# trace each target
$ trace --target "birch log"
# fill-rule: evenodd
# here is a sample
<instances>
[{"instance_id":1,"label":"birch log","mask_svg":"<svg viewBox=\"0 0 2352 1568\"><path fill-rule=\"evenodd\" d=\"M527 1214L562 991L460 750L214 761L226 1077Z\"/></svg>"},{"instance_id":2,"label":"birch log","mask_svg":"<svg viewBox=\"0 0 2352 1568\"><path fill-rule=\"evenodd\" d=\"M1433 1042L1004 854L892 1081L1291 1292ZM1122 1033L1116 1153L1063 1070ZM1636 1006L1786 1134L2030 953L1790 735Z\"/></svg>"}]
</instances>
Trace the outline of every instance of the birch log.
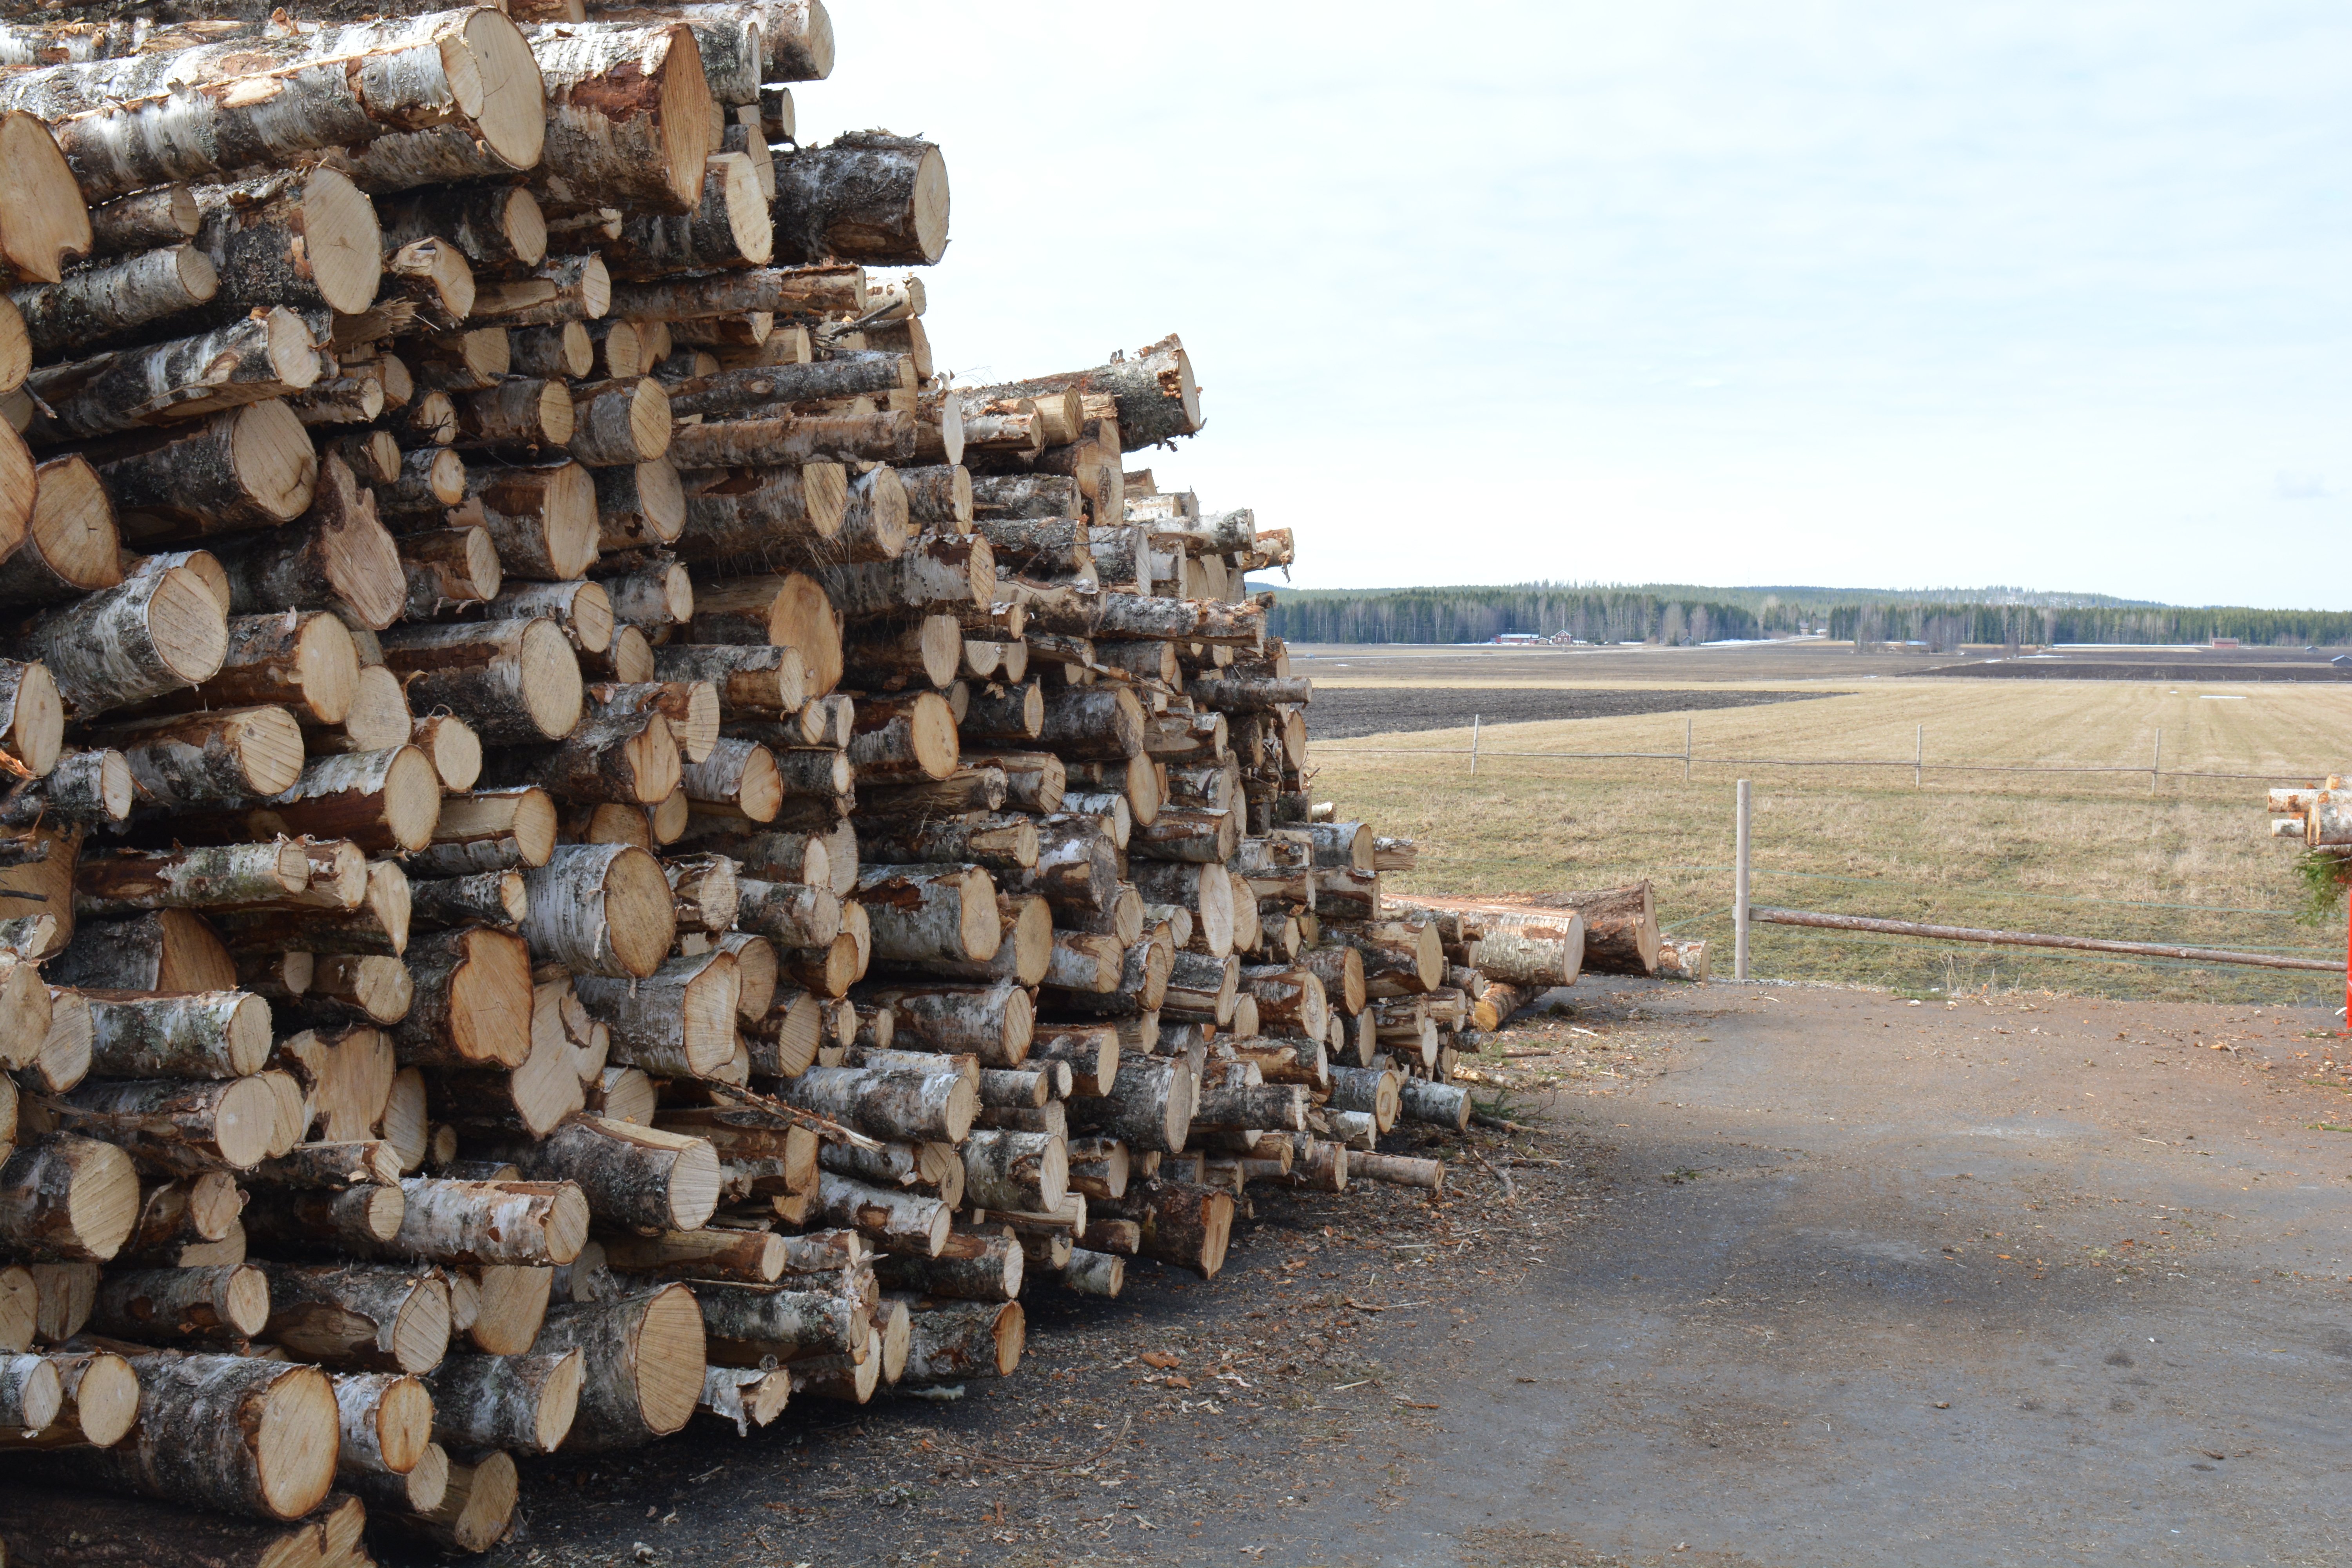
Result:
<instances>
[{"instance_id":1,"label":"birch log","mask_svg":"<svg viewBox=\"0 0 2352 1568\"><path fill-rule=\"evenodd\" d=\"M416 1468L430 1446L434 1412L432 1397L417 1379L404 1373L340 1373L333 1377L341 1426L338 1475L348 1482L364 1475L405 1475Z\"/></svg>"},{"instance_id":2,"label":"birch log","mask_svg":"<svg viewBox=\"0 0 2352 1568\"><path fill-rule=\"evenodd\" d=\"M453 1356L426 1380L433 1397L435 1431L438 1439L465 1450L490 1448L547 1454L561 1447L572 1426L581 1396L584 1359L578 1348L547 1353Z\"/></svg>"},{"instance_id":3,"label":"birch log","mask_svg":"<svg viewBox=\"0 0 2352 1568\"><path fill-rule=\"evenodd\" d=\"M465 720L484 741L497 744L562 740L579 723L584 700L577 658L560 626L550 617L397 628L383 639L386 663L408 681L411 706L427 710L444 706Z\"/></svg>"},{"instance_id":4,"label":"birch log","mask_svg":"<svg viewBox=\"0 0 2352 1568\"><path fill-rule=\"evenodd\" d=\"M40 660L55 679L59 696L80 717L134 704L206 679L217 671L226 652L226 613L196 571L184 565L156 563L163 558L154 559L113 588L94 593L37 619L16 641L17 656Z\"/></svg>"},{"instance_id":5,"label":"birch log","mask_svg":"<svg viewBox=\"0 0 2352 1568\"><path fill-rule=\"evenodd\" d=\"M592 1116L575 1117L540 1143L501 1149L526 1174L575 1183L587 1199L592 1212L604 1223L647 1234L699 1228L716 1209L719 1186L719 1159L705 1140Z\"/></svg>"},{"instance_id":6,"label":"birch log","mask_svg":"<svg viewBox=\"0 0 2352 1568\"><path fill-rule=\"evenodd\" d=\"M661 965L676 936L676 920L667 878L653 856L632 845L562 845L553 850L546 865L525 871L529 910L523 927L535 959L564 963L578 973L628 978L650 976Z\"/></svg>"},{"instance_id":7,"label":"birch log","mask_svg":"<svg viewBox=\"0 0 2352 1568\"><path fill-rule=\"evenodd\" d=\"M703 1077L718 1072L732 1057L736 1042L736 1016L740 986L734 957L715 948L701 954L669 960L649 976L622 980L583 973L575 979L575 993L592 1015L607 1025L611 1032L611 1059L664 1076Z\"/></svg>"},{"instance_id":8,"label":"birch log","mask_svg":"<svg viewBox=\"0 0 2352 1568\"><path fill-rule=\"evenodd\" d=\"M140 1204L137 1180L129 1158L113 1144L66 1132L25 1139L0 1167L0 1241L14 1258L29 1262L111 1258L131 1233Z\"/></svg>"},{"instance_id":9,"label":"birch log","mask_svg":"<svg viewBox=\"0 0 2352 1568\"><path fill-rule=\"evenodd\" d=\"M599 1452L636 1447L683 1428L698 1402L706 1364L706 1339L701 1312L690 1289L675 1284L607 1301L552 1307L533 1351L537 1355L579 1350L583 1358L578 1412L566 1447L576 1452Z\"/></svg>"},{"instance_id":10,"label":"birch log","mask_svg":"<svg viewBox=\"0 0 2352 1568\"><path fill-rule=\"evenodd\" d=\"M296 312L280 305L206 333L148 347L127 349L34 372L26 384L45 411L26 431L31 439L47 444L195 420L222 410L292 395L313 386L321 374L321 359L308 328Z\"/></svg>"},{"instance_id":11,"label":"birch log","mask_svg":"<svg viewBox=\"0 0 2352 1568\"><path fill-rule=\"evenodd\" d=\"M911 1313L911 1340L902 1381L914 1386L985 1376L1009 1376L1017 1366L1025 1344L1025 1314L1018 1301L947 1304L925 1309Z\"/></svg>"},{"instance_id":12,"label":"birch log","mask_svg":"<svg viewBox=\"0 0 2352 1568\"><path fill-rule=\"evenodd\" d=\"M527 43L505 16L457 11L325 29L272 39L251 38L48 68L20 75L7 85L5 102L58 121L58 139L87 194L95 199L174 181L300 161L320 150L366 143L384 135L443 124L475 138L509 168L529 168L537 159L542 136L539 83Z\"/></svg>"},{"instance_id":13,"label":"birch log","mask_svg":"<svg viewBox=\"0 0 2352 1568\"><path fill-rule=\"evenodd\" d=\"M317 1367L215 1354L146 1354L130 1358L141 1382L139 1422L130 1440L112 1449L72 1457L74 1476L105 1486L249 1519L299 1519L323 1501L334 1478L340 1423L332 1383Z\"/></svg>"},{"instance_id":14,"label":"birch log","mask_svg":"<svg viewBox=\"0 0 2352 1568\"><path fill-rule=\"evenodd\" d=\"M583 1193L568 1181L464 1181L411 1176L398 1189L406 1199L395 1237L373 1248L352 1250L389 1260L411 1258L467 1267L562 1265L576 1258L588 1237L589 1212Z\"/></svg>"}]
</instances>

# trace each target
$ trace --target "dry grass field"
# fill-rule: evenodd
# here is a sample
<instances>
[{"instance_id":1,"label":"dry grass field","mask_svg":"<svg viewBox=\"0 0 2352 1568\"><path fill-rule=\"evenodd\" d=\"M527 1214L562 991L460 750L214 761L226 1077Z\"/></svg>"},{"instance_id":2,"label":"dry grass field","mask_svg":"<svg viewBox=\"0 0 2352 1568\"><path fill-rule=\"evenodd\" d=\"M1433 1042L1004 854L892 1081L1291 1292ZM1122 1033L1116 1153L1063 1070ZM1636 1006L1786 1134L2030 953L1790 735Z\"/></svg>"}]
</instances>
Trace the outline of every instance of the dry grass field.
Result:
<instances>
[{"instance_id":1,"label":"dry grass field","mask_svg":"<svg viewBox=\"0 0 2352 1568\"><path fill-rule=\"evenodd\" d=\"M1827 653L1763 649L1745 661L1722 650L1646 650L1532 667L1523 655L1496 661L1496 685L1829 686L1832 698L1689 714L1697 761L1686 784L1680 761L1554 761L1513 752L1682 751L1685 715L1666 713L1482 727L1477 776L1462 752L1484 671L1476 656L1364 660L1365 649L1317 648L1298 665L1324 686L1453 688L1462 699L1465 726L1316 743L1314 795L1423 846L1420 868L1402 889L1495 891L1600 886L1649 877L1669 927L1719 940L1717 973L1729 973L1733 780L1754 781L1754 897L1759 904L2132 940L2340 956L2342 926L2302 924L2294 847L2267 838L2262 780L2183 777L2202 771L2313 778L2344 762L2352 728L2352 686L1919 679L1895 664ZM1916 994L2022 989L2158 999L2338 1005L2342 984L2326 974L2082 956L1756 926L1751 949L1759 976L1853 982ZM1909 763L1921 724L1927 761L2019 766L2147 765L2161 729L2166 775L2153 795L2147 775L1929 772L1915 790ZM1898 764L1869 770L1768 764L1860 758Z\"/></svg>"}]
</instances>

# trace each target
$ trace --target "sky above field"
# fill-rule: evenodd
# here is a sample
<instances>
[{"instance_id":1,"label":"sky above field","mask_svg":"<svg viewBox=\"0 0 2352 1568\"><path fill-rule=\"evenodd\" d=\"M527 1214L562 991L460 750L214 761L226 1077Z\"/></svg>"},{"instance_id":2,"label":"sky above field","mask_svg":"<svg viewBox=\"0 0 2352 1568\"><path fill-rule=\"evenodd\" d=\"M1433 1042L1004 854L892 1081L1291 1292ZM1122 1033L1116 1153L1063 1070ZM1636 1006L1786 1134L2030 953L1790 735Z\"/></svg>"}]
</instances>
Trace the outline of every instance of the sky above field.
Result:
<instances>
[{"instance_id":1,"label":"sky above field","mask_svg":"<svg viewBox=\"0 0 2352 1568\"><path fill-rule=\"evenodd\" d=\"M1178 449L1130 456L1161 482L1297 531L1301 587L1577 580L1920 586L2004 584L2182 602L2352 609L2352 573L2334 563L2352 503L2352 11L2325 1L1820 4L1093 5L832 0L841 53L834 79L796 92L804 141L877 124L940 142L953 179L952 245L927 279L937 362L970 381L1076 368L1180 331L1204 384L1208 429Z\"/></svg>"}]
</instances>

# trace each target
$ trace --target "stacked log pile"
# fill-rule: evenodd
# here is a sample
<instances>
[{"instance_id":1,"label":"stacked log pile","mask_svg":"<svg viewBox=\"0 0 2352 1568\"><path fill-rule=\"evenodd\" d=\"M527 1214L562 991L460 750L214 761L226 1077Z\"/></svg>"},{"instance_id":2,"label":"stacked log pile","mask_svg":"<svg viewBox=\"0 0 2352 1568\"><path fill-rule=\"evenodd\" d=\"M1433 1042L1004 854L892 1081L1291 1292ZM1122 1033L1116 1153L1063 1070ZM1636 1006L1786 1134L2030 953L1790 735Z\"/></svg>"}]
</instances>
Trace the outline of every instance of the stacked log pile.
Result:
<instances>
[{"instance_id":1,"label":"stacked log pile","mask_svg":"<svg viewBox=\"0 0 2352 1568\"><path fill-rule=\"evenodd\" d=\"M817 0L578 11L538 1L338 25L43 20L0 26L0 250L16 287L0 315L0 1541L12 1563L72 1562L90 1542L142 1541L152 1563L364 1563L375 1531L478 1552L510 1527L520 1457L640 1446L704 1415L749 1431L799 1400L1012 1373L1028 1288L1116 1297L1139 1259L1214 1277L1251 1181L1333 1194L1365 1179L1438 1191L1444 1166L1377 1148L1399 1121L1461 1130L1472 1106L1447 1077L1452 1036L1577 973L1585 922L1399 906L1381 888L1415 853L1307 798L1304 680L1244 576L1291 559L1288 534L1158 489L1126 456L1201 428L1200 392L1176 337L1077 372L961 388L932 369L920 278L867 271L940 259L949 204L939 149L877 132L797 146L791 88L830 72L832 29Z\"/></svg>"}]
</instances>

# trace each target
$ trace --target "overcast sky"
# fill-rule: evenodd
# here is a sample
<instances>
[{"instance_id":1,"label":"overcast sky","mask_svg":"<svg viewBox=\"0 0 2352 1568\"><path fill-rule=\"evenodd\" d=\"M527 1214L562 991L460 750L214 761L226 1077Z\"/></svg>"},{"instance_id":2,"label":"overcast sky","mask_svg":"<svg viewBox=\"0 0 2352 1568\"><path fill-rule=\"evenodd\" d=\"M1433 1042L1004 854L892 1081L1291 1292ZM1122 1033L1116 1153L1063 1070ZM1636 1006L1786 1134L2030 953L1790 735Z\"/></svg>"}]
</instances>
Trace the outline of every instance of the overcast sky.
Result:
<instances>
[{"instance_id":1,"label":"overcast sky","mask_svg":"<svg viewBox=\"0 0 2352 1568\"><path fill-rule=\"evenodd\" d=\"M795 93L804 141L875 124L940 142L953 181L952 245L927 279L939 363L986 380L1076 367L1179 331L1205 384L1206 431L1175 450L1130 456L1170 487L1297 531L1302 587L1569 580L1918 586L2007 584L2169 600L2352 608L2352 570L2338 563L2352 510L2352 11L2320 0L1776 4L1025 4L830 0L840 44L835 78Z\"/></svg>"}]
</instances>

